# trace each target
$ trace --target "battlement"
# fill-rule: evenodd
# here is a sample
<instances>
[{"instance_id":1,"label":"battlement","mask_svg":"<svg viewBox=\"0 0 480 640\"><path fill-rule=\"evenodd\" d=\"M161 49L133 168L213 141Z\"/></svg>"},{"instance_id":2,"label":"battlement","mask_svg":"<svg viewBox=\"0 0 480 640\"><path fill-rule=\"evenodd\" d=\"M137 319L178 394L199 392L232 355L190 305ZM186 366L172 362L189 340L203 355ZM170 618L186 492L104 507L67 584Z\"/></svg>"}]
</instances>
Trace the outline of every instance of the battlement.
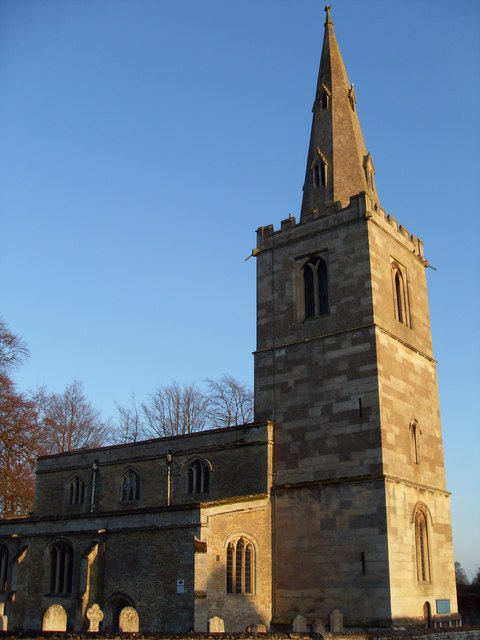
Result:
<instances>
[{"instance_id":1,"label":"battlement","mask_svg":"<svg viewBox=\"0 0 480 640\"><path fill-rule=\"evenodd\" d=\"M374 205L367 193L363 192L355 196L352 196L347 207L342 208L341 203L337 201L328 206L325 214L321 214L315 209L303 215L303 221L297 223L295 217L290 214L288 218L281 221L281 226L279 230L275 230L274 225L263 226L257 229L257 247L254 251L254 255L263 250L272 248L276 244L287 242L293 238L297 238L304 233L315 231L322 231L334 226L357 220L370 220L379 225L388 233L392 234L397 240L415 254L420 260L424 261L423 242L412 234L391 215L386 213L381 207ZM310 226L314 223L315 227Z\"/></svg>"}]
</instances>

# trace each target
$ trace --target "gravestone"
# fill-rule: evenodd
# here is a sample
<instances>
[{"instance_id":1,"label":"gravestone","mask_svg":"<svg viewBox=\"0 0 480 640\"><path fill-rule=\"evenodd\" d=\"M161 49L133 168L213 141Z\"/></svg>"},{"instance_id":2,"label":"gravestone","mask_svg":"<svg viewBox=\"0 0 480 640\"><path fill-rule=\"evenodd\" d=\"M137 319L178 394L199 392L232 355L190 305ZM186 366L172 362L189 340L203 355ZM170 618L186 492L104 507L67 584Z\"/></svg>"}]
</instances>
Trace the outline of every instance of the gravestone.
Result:
<instances>
[{"instance_id":1,"label":"gravestone","mask_svg":"<svg viewBox=\"0 0 480 640\"><path fill-rule=\"evenodd\" d=\"M43 616L42 625L42 631L48 631L65 632L67 628L67 615L65 610L60 604L53 604L48 607Z\"/></svg>"},{"instance_id":2,"label":"gravestone","mask_svg":"<svg viewBox=\"0 0 480 640\"><path fill-rule=\"evenodd\" d=\"M122 609L119 616L119 632L138 633L139 631L139 617L137 611L133 607L127 606Z\"/></svg>"},{"instance_id":3,"label":"gravestone","mask_svg":"<svg viewBox=\"0 0 480 640\"><path fill-rule=\"evenodd\" d=\"M98 604L94 603L86 612L86 616L89 621L89 627L88 632L98 632L100 623L103 619L103 613Z\"/></svg>"},{"instance_id":4,"label":"gravestone","mask_svg":"<svg viewBox=\"0 0 480 640\"><path fill-rule=\"evenodd\" d=\"M210 633L224 633L225 630L224 625L224 620L219 617L215 616L211 618L210 617L208 628Z\"/></svg>"},{"instance_id":5,"label":"gravestone","mask_svg":"<svg viewBox=\"0 0 480 640\"><path fill-rule=\"evenodd\" d=\"M337 608L330 613L330 632L343 632L343 615Z\"/></svg>"},{"instance_id":6,"label":"gravestone","mask_svg":"<svg viewBox=\"0 0 480 640\"><path fill-rule=\"evenodd\" d=\"M312 631L313 633L322 635L325 634L326 629L325 628L325 624L323 620L317 619L313 621L312 626Z\"/></svg>"},{"instance_id":7,"label":"gravestone","mask_svg":"<svg viewBox=\"0 0 480 640\"><path fill-rule=\"evenodd\" d=\"M257 634L266 633L266 625L261 623L256 624L250 625L246 627L246 632L249 634L253 634L253 635Z\"/></svg>"},{"instance_id":8,"label":"gravestone","mask_svg":"<svg viewBox=\"0 0 480 640\"><path fill-rule=\"evenodd\" d=\"M8 623L8 619L4 612L5 603L1 602L0 605L0 631L7 631Z\"/></svg>"},{"instance_id":9,"label":"gravestone","mask_svg":"<svg viewBox=\"0 0 480 640\"><path fill-rule=\"evenodd\" d=\"M297 614L293 620L292 624L292 628L293 632L298 633L306 633L307 629L307 626L306 619L303 615L299 614Z\"/></svg>"}]
</instances>

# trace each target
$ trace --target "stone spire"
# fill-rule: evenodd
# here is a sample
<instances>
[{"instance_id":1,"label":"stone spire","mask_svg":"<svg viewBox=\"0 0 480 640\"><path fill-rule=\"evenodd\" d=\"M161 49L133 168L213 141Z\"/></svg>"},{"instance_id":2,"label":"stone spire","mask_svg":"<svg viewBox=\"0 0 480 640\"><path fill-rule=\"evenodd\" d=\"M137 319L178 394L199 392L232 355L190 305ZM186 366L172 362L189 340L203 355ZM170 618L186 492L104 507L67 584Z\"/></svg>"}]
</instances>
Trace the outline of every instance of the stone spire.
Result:
<instances>
[{"instance_id":1,"label":"stone spire","mask_svg":"<svg viewBox=\"0 0 480 640\"><path fill-rule=\"evenodd\" d=\"M301 213L301 221L308 212L316 211L320 215L325 214L327 206L340 201L343 208L348 205L350 197L362 192L368 193L375 204L379 204L374 179L374 168L370 153L367 153L356 110L356 98L353 84L350 85L335 35L329 7L327 5L324 37L315 100L313 108L313 118L306 170Z\"/></svg>"}]
</instances>

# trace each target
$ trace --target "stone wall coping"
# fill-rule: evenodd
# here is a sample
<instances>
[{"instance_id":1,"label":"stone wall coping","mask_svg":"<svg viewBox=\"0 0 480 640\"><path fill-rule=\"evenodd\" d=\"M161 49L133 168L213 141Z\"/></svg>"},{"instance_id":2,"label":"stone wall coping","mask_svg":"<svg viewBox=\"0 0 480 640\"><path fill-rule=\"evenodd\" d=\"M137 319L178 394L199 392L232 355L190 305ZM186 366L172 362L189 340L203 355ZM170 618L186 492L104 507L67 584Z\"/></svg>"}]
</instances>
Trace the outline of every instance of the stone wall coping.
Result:
<instances>
[{"instance_id":1,"label":"stone wall coping","mask_svg":"<svg viewBox=\"0 0 480 640\"><path fill-rule=\"evenodd\" d=\"M283 632L277 633L259 633L255 634L227 632L221 633L201 633L197 632L183 633L123 633L119 634L87 633L67 633L23 632L15 633L3 632L0 637L4 640L51 640L55 639L64 640L86 640L92 637L99 640L124 640L132 638L137 640L248 640L261 637L267 640L314 640L323 638L327 640L395 640L401 638L421 638L428 640L480 640L480 626L473 627L453 627L423 629L418 627L406 629L388 629L347 631L334 633L330 632L322 634Z\"/></svg>"}]
</instances>

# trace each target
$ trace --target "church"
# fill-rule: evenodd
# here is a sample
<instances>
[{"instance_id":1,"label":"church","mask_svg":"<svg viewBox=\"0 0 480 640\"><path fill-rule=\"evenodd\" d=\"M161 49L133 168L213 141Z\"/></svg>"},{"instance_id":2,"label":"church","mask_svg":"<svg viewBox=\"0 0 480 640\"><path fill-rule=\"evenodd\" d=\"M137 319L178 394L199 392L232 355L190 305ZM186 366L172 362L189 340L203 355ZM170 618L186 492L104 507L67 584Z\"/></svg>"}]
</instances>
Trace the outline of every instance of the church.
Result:
<instances>
[{"instance_id":1,"label":"church","mask_svg":"<svg viewBox=\"0 0 480 640\"><path fill-rule=\"evenodd\" d=\"M92 631L94 618L100 631L183 632L266 630L273 631L448 626L458 623L449 498L445 478L436 368L431 339L423 243L382 209L375 185L373 160L365 145L357 113L357 99L340 54L329 7L326 16L300 215L257 229L257 244L252 253L257 262L257 342L254 358L255 422L229 428L44 457L38 460L34 508L30 517L0 522L0 623L4 630Z\"/></svg>"}]
</instances>

